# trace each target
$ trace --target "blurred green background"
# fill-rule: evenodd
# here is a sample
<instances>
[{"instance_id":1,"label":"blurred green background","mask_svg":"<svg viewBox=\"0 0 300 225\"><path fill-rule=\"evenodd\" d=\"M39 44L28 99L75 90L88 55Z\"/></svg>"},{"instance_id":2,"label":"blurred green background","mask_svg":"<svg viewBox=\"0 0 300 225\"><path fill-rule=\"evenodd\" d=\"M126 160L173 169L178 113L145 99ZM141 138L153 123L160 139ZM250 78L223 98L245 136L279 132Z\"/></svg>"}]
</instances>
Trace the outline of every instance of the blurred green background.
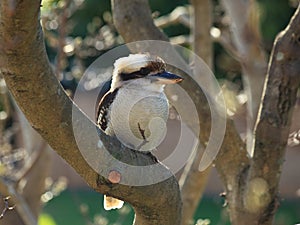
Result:
<instances>
[{"instance_id":1,"label":"blurred green background","mask_svg":"<svg viewBox=\"0 0 300 225\"><path fill-rule=\"evenodd\" d=\"M127 204L120 210L105 211L102 206L103 202L103 197L98 193L88 190L68 190L63 192L60 196L55 198L46 204L43 213L40 218L39 225L64 225L68 224L77 225L131 225L134 217L133 209ZM209 220L211 225L230 225L226 211L226 207L223 206L223 199L217 195L205 195L195 214L194 218L196 222L199 219L205 220L205 219ZM299 223L300 216L300 207L299 200L286 199L282 199L280 205L279 209L276 215L276 225L293 225Z\"/></svg>"}]
</instances>

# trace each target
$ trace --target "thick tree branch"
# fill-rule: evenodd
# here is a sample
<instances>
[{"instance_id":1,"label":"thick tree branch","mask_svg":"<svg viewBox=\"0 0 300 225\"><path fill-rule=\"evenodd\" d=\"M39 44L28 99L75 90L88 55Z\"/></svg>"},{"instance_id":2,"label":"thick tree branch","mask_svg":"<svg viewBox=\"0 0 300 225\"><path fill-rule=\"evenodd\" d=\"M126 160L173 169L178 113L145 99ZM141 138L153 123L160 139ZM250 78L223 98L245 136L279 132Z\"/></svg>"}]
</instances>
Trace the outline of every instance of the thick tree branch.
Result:
<instances>
[{"instance_id":1,"label":"thick tree branch","mask_svg":"<svg viewBox=\"0 0 300 225\"><path fill-rule=\"evenodd\" d=\"M194 16L193 23L193 48L194 52L202 58L208 66L212 69L213 64L212 59L213 61L213 51L212 40L210 35L210 31L212 26L212 8L213 8L212 4L213 3L208 0L191 0L191 1L193 8L193 18Z\"/></svg>"},{"instance_id":2,"label":"thick tree branch","mask_svg":"<svg viewBox=\"0 0 300 225\"><path fill-rule=\"evenodd\" d=\"M300 3L298 8L286 29L277 36L272 52L263 94L263 97L255 130L254 156L249 173L249 178L247 188L244 199L245 208L256 216L257 220L251 224L271 224L276 209L278 205L278 185L280 177L282 165L284 161L287 142L289 135L292 115L297 96L297 92L300 82ZM262 189L258 192L253 189L255 185Z\"/></svg>"},{"instance_id":3,"label":"thick tree branch","mask_svg":"<svg viewBox=\"0 0 300 225\"><path fill-rule=\"evenodd\" d=\"M112 0L112 7L113 11L114 23L118 31L122 36L123 38L127 39L126 37L130 36L131 38L130 42L141 40L146 40L150 39L155 40L161 40L168 41L168 38L159 30L157 28L154 24L149 6L148 1L144 0L132 0L127 2L120 0ZM153 33L149 33L150 30ZM142 20L139 18L143 18Z\"/></svg>"},{"instance_id":4,"label":"thick tree branch","mask_svg":"<svg viewBox=\"0 0 300 225\"><path fill-rule=\"evenodd\" d=\"M225 182L226 186L228 204L232 225L239 224L241 220L246 225L251 224L268 225L272 224L273 217L278 205L278 186L288 137L292 113L296 98L297 89L300 83L299 71L300 73L299 53L300 21L299 6L295 14L287 28L276 38L270 60L263 96L263 100L255 129L254 157L250 161L250 165L247 160L239 162L235 159L241 157L231 156L232 161L226 162L223 157L222 163L217 163L219 173L221 173L221 177L227 177L227 181L231 179L232 183ZM230 167L240 162L240 170L236 171L236 175L230 178L225 173L231 168L224 168L224 166ZM222 159L222 153L218 157Z\"/></svg>"},{"instance_id":5,"label":"thick tree branch","mask_svg":"<svg viewBox=\"0 0 300 225\"><path fill-rule=\"evenodd\" d=\"M70 141L58 141L61 140L70 140L70 138L74 138L72 133L70 117L72 113L71 103L70 99L66 96L53 73L50 67L45 50L43 37L39 22L39 12L40 2L36 1L30 5L25 1L11 5L11 1L2 1L0 7L1 12L0 41L1 45L0 64L1 72L10 90L13 94L19 106L29 120L31 124L46 140L49 139L47 143L52 143L54 149L60 149L62 157L68 159L69 163L75 164L79 163L78 168L81 175L87 173L90 178L94 177L92 186L95 187L95 182L97 174L93 172L83 158L78 150L70 154L69 149L77 149L75 140ZM72 160L72 158L81 159L79 162ZM55 131L52 135L50 131ZM88 171L92 171L89 175Z\"/></svg>"},{"instance_id":6,"label":"thick tree branch","mask_svg":"<svg viewBox=\"0 0 300 225\"><path fill-rule=\"evenodd\" d=\"M136 212L136 224L150 225L159 224L180 224L179 218L173 215L180 215L180 199L179 188L173 175L163 166L159 166L160 175L170 177L163 182L143 187L133 187L110 183L107 178L97 173L87 162L83 157L78 147L73 133L72 112L79 118L75 125L84 127L81 134L82 141L86 142L86 150L94 155L94 161L100 165L106 165L103 149L97 149L97 141L90 133L90 129L96 129L94 124L75 106L65 93L55 76L49 64L45 49L42 32L39 22L39 13L40 1L15 1L3 0L0 4L0 70L9 88L18 104L31 124L60 156L64 159L82 176L89 185L97 191L125 200L132 204ZM134 165L147 165L156 163L156 158L124 148L118 141L99 132L103 143L111 153L119 156L122 161L129 162Z\"/></svg>"}]
</instances>

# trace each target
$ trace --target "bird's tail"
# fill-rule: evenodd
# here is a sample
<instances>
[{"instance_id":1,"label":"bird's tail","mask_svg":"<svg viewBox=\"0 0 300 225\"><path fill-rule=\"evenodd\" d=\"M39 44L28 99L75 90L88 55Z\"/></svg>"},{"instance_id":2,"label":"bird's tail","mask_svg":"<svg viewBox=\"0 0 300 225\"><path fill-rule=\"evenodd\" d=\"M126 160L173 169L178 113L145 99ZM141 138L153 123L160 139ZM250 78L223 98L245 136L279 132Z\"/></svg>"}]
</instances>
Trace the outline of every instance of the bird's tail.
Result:
<instances>
[{"instance_id":1,"label":"bird's tail","mask_svg":"<svg viewBox=\"0 0 300 225\"><path fill-rule=\"evenodd\" d=\"M107 210L115 209L119 209L123 206L124 202L121 200L108 196L104 195L104 209Z\"/></svg>"}]
</instances>

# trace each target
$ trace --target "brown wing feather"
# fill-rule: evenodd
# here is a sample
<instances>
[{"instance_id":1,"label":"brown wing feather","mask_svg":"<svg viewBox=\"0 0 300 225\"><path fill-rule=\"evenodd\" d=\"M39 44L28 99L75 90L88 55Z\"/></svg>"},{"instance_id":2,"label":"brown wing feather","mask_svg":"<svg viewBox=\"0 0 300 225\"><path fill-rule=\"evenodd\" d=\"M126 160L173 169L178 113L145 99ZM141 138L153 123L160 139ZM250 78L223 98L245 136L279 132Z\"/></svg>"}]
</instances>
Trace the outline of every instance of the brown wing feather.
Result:
<instances>
[{"instance_id":1,"label":"brown wing feather","mask_svg":"<svg viewBox=\"0 0 300 225\"><path fill-rule=\"evenodd\" d=\"M118 91L118 89L116 89L112 92L110 91L105 94L100 101L97 112L96 119L97 123L101 130L105 131L107 127L108 123L108 119L107 117L109 108L113 102L113 101L115 98Z\"/></svg>"}]
</instances>

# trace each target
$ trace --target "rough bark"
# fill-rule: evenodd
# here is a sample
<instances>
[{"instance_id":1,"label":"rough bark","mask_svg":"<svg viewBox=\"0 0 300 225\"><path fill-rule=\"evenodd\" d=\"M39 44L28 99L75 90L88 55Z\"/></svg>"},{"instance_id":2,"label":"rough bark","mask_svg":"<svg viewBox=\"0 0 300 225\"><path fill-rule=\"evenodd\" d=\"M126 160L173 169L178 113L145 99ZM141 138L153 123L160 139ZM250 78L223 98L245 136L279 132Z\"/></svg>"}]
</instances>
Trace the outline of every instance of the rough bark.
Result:
<instances>
[{"instance_id":1,"label":"rough bark","mask_svg":"<svg viewBox=\"0 0 300 225\"><path fill-rule=\"evenodd\" d=\"M136 213L136 224L150 225L159 224L169 225L180 224L180 217L181 205L179 188L175 178L163 165L159 166L160 175L170 177L160 183L141 187L123 185L110 183L107 178L97 173L86 161L79 150L73 133L72 120L72 110L80 119L76 125L96 130L95 124L88 119L70 100L56 78L50 66L45 49L42 31L39 22L39 13L40 1L11 1L5 0L0 3L0 70L6 82L16 101L33 127L63 159L77 171L94 190L116 197L131 203ZM99 131L103 143L112 154L117 154L122 161L129 162L134 165L147 165L156 163L156 159L152 156L133 151L124 147L116 140L103 134ZM95 159L99 165L105 164L103 152L97 149L97 145L88 130L82 130L82 141L86 141L87 151L96 153ZM121 177L123 172L127 171L121 171Z\"/></svg>"},{"instance_id":2,"label":"rough bark","mask_svg":"<svg viewBox=\"0 0 300 225\"><path fill-rule=\"evenodd\" d=\"M130 36L130 42L142 40L146 40L150 39L155 40L161 40L168 41L167 36L162 33L155 25L152 18L151 13L149 6L148 1L144 0L133 0L126 2L119 0L112 0L112 7L113 11L114 23L118 31L122 36L125 39ZM140 18L143 18L141 21ZM135 19L139 18L138 20ZM127 40L124 41L128 42ZM151 33L148 32L151 31Z\"/></svg>"},{"instance_id":3,"label":"rough bark","mask_svg":"<svg viewBox=\"0 0 300 225\"><path fill-rule=\"evenodd\" d=\"M243 224L270 225L273 221L274 215L279 204L278 195L278 186L287 142L292 114L296 99L297 92L300 82L299 74L300 70L299 53L300 43L299 39L300 35L300 4L297 10L286 29L278 35L275 41L271 56L263 93L263 97L254 131L255 140L254 145L254 156L249 165L245 167L236 178L235 186L226 186L229 209L232 225L239 224L243 221ZM226 178L226 173L221 176ZM218 171L222 171L222 166Z\"/></svg>"},{"instance_id":4,"label":"rough bark","mask_svg":"<svg viewBox=\"0 0 300 225\"><path fill-rule=\"evenodd\" d=\"M273 217L278 205L278 185L280 178L281 170L285 157L285 152L291 124L292 115L297 97L297 93L300 83L300 3L298 8L286 29L276 37L270 59L267 76L264 88L262 103L260 107L258 118L254 131L255 135L254 154L253 163L249 171L249 178L245 192L244 200L245 208L250 212L257 217L256 224L272 224ZM261 192L252 190L253 186L258 182L261 187ZM259 204L256 199L260 199Z\"/></svg>"}]
</instances>

